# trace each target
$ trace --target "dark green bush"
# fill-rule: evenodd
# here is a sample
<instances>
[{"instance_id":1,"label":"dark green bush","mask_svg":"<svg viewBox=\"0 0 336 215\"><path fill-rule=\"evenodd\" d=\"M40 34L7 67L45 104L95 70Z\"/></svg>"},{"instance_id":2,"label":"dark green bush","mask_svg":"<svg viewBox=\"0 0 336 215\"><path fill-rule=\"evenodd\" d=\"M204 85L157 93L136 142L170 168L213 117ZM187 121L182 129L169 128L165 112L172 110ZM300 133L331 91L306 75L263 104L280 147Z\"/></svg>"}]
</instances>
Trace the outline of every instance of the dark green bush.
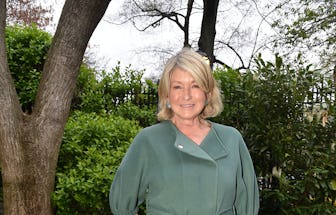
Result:
<instances>
[{"instance_id":1,"label":"dark green bush","mask_svg":"<svg viewBox=\"0 0 336 215\"><path fill-rule=\"evenodd\" d=\"M76 90L73 97L71 107L71 111L93 112L95 112L92 110L99 110L96 112L100 112L100 110L104 109L104 99L99 93L98 82L97 77L97 73L98 72L93 69L88 67L84 62L81 66L76 84Z\"/></svg>"},{"instance_id":2,"label":"dark green bush","mask_svg":"<svg viewBox=\"0 0 336 215\"><path fill-rule=\"evenodd\" d=\"M10 69L23 111L30 112L35 99L41 73L43 69L44 62L51 43L51 35L39 29L35 26L27 26L25 27L19 26L6 27L6 43L9 69Z\"/></svg>"},{"instance_id":3,"label":"dark green bush","mask_svg":"<svg viewBox=\"0 0 336 215\"><path fill-rule=\"evenodd\" d=\"M140 128L136 122L128 120L118 116L114 116L110 115L100 116L94 113L89 113L75 112L69 119L65 129L62 146L61 146L58 166L56 176L56 187L53 196L53 200L57 214L88 214L92 215L97 214L111 214L109 208L108 199L109 189L115 173L130 143Z\"/></svg>"},{"instance_id":4,"label":"dark green bush","mask_svg":"<svg viewBox=\"0 0 336 215\"><path fill-rule=\"evenodd\" d=\"M124 118L134 120L138 122L140 126L145 127L155 124L157 122L156 113L157 109L155 108L157 107L147 106L140 107L130 102L122 104L121 104L115 107L112 111L113 114L116 115L124 117Z\"/></svg>"},{"instance_id":5,"label":"dark green bush","mask_svg":"<svg viewBox=\"0 0 336 215\"><path fill-rule=\"evenodd\" d=\"M265 62L260 58L256 60L256 69L241 74L237 71L226 69L216 71L215 76L220 81L225 103L223 114L213 120L221 123L235 126L241 131L250 150L259 180L261 191L261 207L260 214L302 214L306 215L317 214L336 214L336 206L331 205L336 199L336 174L335 170L336 158L335 146L336 142L335 100L329 99L336 95L334 89L330 81L324 81L318 72L299 64L297 69L283 63L281 58L277 56L275 63ZM327 113L329 121L324 127L321 116L322 112ZM320 94L313 94L314 90Z\"/></svg>"},{"instance_id":6,"label":"dark green bush","mask_svg":"<svg viewBox=\"0 0 336 215\"><path fill-rule=\"evenodd\" d=\"M103 72L97 76L97 72L83 65L82 64L77 85L77 89L72 104L72 111L78 110L89 113L93 112L98 113L105 113L122 116L122 117L138 121L143 128L156 122L157 102L157 86L152 80L142 80L143 76L143 72L134 70L128 67L122 72L119 64L110 72Z\"/></svg>"},{"instance_id":7,"label":"dark green bush","mask_svg":"<svg viewBox=\"0 0 336 215\"><path fill-rule=\"evenodd\" d=\"M140 71L133 70L128 67L122 72L119 64L110 72L103 71L99 74L95 73L89 69L85 69L80 73L79 78L76 97L77 103L77 109L85 112L97 112L95 113L104 112L109 112L119 105L130 101L134 101L136 96L141 93L142 84L141 80L143 73ZM94 73L94 76L91 75Z\"/></svg>"}]
</instances>

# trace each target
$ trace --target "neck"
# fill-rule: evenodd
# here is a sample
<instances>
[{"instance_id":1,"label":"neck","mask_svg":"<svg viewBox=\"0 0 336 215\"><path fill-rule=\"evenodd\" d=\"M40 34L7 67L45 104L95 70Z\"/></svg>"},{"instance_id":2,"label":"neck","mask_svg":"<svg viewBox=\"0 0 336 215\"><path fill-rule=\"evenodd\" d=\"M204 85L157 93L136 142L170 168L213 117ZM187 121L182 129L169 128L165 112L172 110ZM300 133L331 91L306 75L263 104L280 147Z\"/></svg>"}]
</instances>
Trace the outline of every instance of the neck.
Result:
<instances>
[{"instance_id":1,"label":"neck","mask_svg":"<svg viewBox=\"0 0 336 215\"><path fill-rule=\"evenodd\" d=\"M209 127L209 123L204 120L205 119L197 118L189 120L184 120L173 118L171 120L175 125L177 127L180 129L187 128L198 128Z\"/></svg>"},{"instance_id":2,"label":"neck","mask_svg":"<svg viewBox=\"0 0 336 215\"><path fill-rule=\"evenodd\" d=\"M173 118L171 120L178 130L194 142L195 144L200 145L209 132L211 128L211 124L203 119L198 118L195 120L184 120Z\"/></svg>"}]
</instances>

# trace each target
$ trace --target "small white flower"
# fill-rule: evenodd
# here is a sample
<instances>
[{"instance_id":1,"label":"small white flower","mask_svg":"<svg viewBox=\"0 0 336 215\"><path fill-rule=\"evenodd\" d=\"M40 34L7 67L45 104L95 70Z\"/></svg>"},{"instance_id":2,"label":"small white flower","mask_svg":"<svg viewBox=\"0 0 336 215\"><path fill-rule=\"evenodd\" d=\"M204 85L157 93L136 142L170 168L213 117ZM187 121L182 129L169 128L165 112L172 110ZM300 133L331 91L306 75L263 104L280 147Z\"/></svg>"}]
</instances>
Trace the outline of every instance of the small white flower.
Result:
<instances>
[{"instance_id":1,"label":"small white flower","mask_svg":"<svg viewBox=\"0 0 336 215\"><path fill-rule=\"evenodd\" d=\"M307 114L307 116L306 117L309 122L312 122L314 118L312 114Z\"/></svg>"},{"instance_id":2,"label":"small white flower","mask_svg":"<svg viewBox=\"0 0 336 215\"><path fill-rule=\"evenodd\" d=\"M272 173L274 176L279 178L280 176L281 178L282 169L279 167L274 166L272 169Z\"/></svg>"}]
</instances>

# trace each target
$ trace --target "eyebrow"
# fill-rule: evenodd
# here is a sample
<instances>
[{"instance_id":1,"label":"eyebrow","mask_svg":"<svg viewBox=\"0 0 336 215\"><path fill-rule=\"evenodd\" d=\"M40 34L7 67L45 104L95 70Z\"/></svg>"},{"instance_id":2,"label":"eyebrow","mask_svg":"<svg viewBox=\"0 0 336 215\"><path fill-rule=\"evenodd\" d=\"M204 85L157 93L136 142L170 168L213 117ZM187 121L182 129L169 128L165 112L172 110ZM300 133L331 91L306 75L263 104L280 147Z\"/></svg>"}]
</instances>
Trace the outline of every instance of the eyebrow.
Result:
<instances>
[{"instance_id":1,"label":"eyebrow","mask_svg":"<svg viewBox=\"0 0 336 215\"><path fill-rule=\"evenodd\" d=\"M176 80L171 80L171 83L183 83L183 82ZM194 79L191 83L195 83L198 84Z\"/></svg>"}]
</instances>

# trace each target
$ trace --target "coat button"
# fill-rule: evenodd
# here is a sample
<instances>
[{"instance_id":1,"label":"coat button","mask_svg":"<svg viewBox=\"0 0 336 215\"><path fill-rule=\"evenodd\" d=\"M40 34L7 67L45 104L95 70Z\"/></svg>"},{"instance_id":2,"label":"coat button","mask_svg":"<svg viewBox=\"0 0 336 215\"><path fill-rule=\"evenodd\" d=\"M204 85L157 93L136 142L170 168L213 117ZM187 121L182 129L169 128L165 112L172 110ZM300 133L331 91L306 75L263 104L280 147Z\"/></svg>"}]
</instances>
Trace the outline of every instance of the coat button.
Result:
<instances>
[{"instance_id":1,"label":"coat button","mask_svg":"<svg viewBox=\"0 0 336 215\"><path fill-rule=\"evenodd\" d=\"M179 149L183 149L183 145L179 144L178 147Z\"/></svg>"}]
</instances>

